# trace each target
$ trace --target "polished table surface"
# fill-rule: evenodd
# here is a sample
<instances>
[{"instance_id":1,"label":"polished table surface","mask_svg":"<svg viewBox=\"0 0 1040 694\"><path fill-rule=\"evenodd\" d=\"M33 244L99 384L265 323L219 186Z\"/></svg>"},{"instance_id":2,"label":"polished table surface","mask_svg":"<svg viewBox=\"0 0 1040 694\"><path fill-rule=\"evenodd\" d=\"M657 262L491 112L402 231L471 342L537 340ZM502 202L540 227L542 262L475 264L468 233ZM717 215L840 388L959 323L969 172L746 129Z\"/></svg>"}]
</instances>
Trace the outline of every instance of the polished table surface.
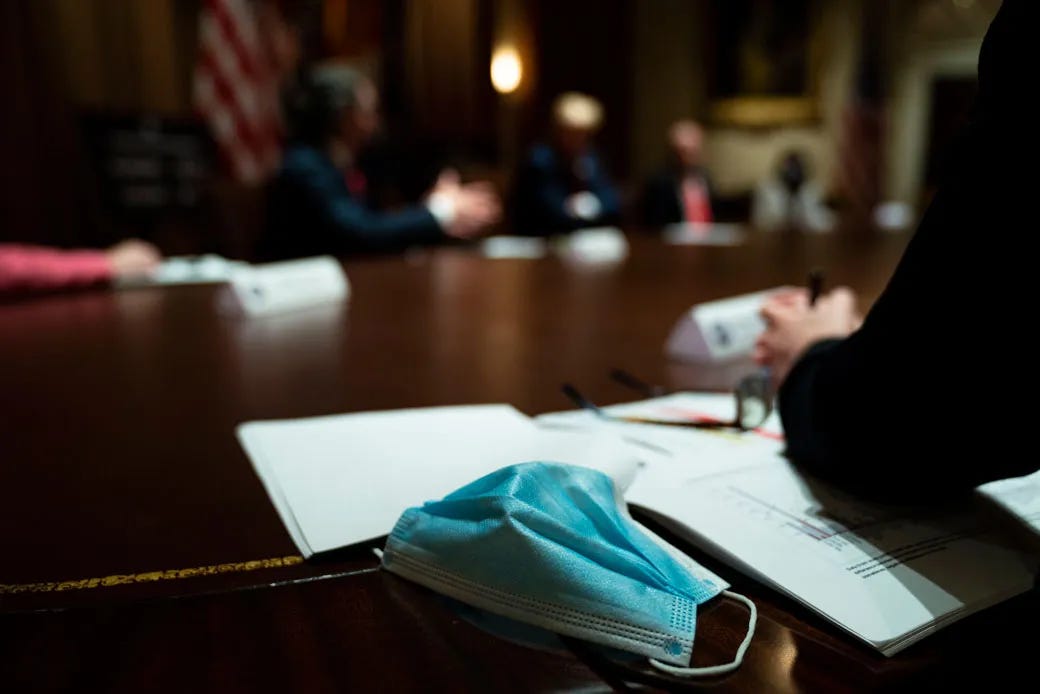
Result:
<instances>
[{"instance_id":1,"label":"polished table surface","mask_svg":"<svg viewBox=\"0 0 1040 694\"><path fill-rule=\"evenodd\" d=\"M607 378L613 366L675 388L726 389L747 365L714 370L669 363L661 350L673 322L693 303L802 281L810 267L826 267L829 285L848 284L868 303L879 295L908 238L846 234L812 237L772 234L734 248L676 247L633 234L629 258L617 264L484 258L470 248L448 248L344 261L354 291L349 304L251 320L217 311L218 288L209 286L85 292L0 305L0 691L415 691L603 691L626 686L620 674L572 643L568 649L534 650L486 634L432 593L379 570L369 547L354 547L319 561L303 563L234 436L235 425L250 420L465 403L507 402L530 414L569 408L558 387L568 380L602 403L634 398ZM798 605L689 549L692 555L722 573L760 605L759 629L742 670L707 686L734 691L857 690L1028 672L1040 605L1035 592L964 620L891 659L880 656ZM729 658L747 619L739 607L719 603L698 620L695 664Z\"/></svg>"}]
</instances>

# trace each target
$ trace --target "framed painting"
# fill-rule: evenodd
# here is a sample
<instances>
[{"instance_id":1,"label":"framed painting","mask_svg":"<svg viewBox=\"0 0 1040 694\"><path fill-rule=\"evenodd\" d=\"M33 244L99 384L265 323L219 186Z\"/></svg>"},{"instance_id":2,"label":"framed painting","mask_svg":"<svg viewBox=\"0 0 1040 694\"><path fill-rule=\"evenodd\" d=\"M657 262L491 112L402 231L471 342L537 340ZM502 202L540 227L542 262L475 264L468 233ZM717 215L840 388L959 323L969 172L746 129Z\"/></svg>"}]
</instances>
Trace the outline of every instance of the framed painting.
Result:
<instances>
[{"instance_id":1,"label":"framed painting","mask_svg":"<svg viewBox=\"0 0 1040 694\"><path fill-rule=\"evenodd\" d=\"M709 4L711 35L708 42L709 88L711 121L719 125L745 127L769 127L810 122L818 119L814 53L813 49L820 0L711 0Z\"/></svg>"}]
</instances>

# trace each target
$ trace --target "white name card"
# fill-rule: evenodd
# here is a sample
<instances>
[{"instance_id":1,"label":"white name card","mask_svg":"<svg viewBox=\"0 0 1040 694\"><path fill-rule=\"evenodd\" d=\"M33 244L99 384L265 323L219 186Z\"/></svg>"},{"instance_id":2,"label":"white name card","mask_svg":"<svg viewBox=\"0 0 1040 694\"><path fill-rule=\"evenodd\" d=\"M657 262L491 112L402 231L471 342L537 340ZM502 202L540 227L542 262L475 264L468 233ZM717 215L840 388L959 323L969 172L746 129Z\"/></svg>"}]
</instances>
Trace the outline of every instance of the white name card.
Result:
<instances>
[{"instance_id":1,"label":"white name card","mask_svg":"<svg viewBox=\"0 0 1040 694\"><path fill-rule=\"evenodd\" d=\"M233 307L250 316L277 314L342 301L349 297L350 287L348 280L339 262L330 255L313 258L265 264L241 268L232 272L230 284Z\"/></svg>"},{"instance_id":2,"label":"white name card","mask_svg":"<svg viewBox=\"0 0 1040 694\"><path fill-rule=\"evenodd\" d=\"M745 231L737 224L715 223L710 224L698 223L687 223L683 222L666 226L662 235L666 243L673 245L737 246L744 243L746 236Z\"/></svg>"},{"instance_id":3,"label":"white name card","mask_svg":"<svg viewBox=\"0 0 1040 694\"><path fill-rule=\"evenodd\" d=\"M544 238L532 237L509 236L502 235L485 238L480 245L481 251L486 258L497 259L538 259L544 257L547 253L547 244Z\"/></svg>"},{"instance_id":4,"label":"white name card","mask_svg":"<svg viewBox=\"0 0 1040 694\"><path fill-rule=\"evenodd\" d=\"M780 288L763 291L696 305L683 314L675 326L666 344L666 354L675 359L698 362L715 362L735 360L748 357L752 354L755 342L765 327L760 311L765 300Z\"/></svg>"},{"instance_id":5,"label":"white name card","mask_svg":"<svg viewBox=\"0 0 1040 694\"><path fill-rule=\"evenodd\" d=\"M629 245L622 231L614 227L594 227L577 230L554 239L552 243L553 249L563 261L591 265L611 265L623 261L629 254Z\"/></svg>"},{"instance_id":6,"label":"white name card","mask_svg":"<svg viewBox=\"0 0 1040 694\"><path fill-rule=\"evenodd\" d=\"M114 283L118 288L123 289L157 286L200 284L221 284L229 281L232 273L237 269L249 266L245 262L230 260L214 254L200 256L184 256L168 258L149 274L115 278Z\"/></svg>"}]
</instances>

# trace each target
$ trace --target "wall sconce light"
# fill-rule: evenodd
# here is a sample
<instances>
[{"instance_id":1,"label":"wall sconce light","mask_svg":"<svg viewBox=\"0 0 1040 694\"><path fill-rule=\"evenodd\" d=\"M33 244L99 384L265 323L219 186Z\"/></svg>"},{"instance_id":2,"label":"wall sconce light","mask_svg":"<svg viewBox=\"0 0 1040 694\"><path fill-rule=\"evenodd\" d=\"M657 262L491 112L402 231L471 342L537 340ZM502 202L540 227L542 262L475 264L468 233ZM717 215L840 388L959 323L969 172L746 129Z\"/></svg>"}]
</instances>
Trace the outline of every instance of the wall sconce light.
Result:
<instances>
[{"instance_id":1,"label":"wall sconce light","mask_svg":"<svg viewBox=\"0 0 1040 694\"><path fill-rule=\"evenodd\" d=\"M490 74L492 85L499 94L508 94L514 92L520 85L523 74L523 68L519 53L514 47L506 45L495 48L490 65Z\"/></svg>"}]
</instances>

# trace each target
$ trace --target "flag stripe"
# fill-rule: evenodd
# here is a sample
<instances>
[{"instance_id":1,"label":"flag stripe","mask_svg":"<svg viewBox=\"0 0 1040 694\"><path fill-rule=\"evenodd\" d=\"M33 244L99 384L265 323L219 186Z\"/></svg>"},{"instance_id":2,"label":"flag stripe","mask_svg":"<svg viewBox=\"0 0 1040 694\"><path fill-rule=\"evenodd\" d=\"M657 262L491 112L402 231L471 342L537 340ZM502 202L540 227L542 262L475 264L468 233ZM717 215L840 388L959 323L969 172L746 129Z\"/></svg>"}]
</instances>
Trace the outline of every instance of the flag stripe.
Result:
<instances>
[{"instance_id":1,"label":"flag stripe","mask_svg":"<svg viewBox=\"0 0 1040 694\"><path fill-rule=\"evenodd\" d=\"M233 176L242 182L258 182L271 173L277 165L280 157L281 134L278 110L277 77L265 54L251 5L242 0L205 0L199 18L199 50L194 79L193 94L196 107L208 124L224 160Z\"/></svg>"},{"instance_id":2,"label":"flag stripe","mask_svg":"<svg viewBox=\"0 0 1040 694\"><path fill-rule=\"evenodd\" d=\"M243 94L241 82L237 89L232 79L228 78L217 66L212 56L204 53L202 57L203 65L210 68L208 75L215 99L213 109L222 109L231 113L236 122L235 130L245 143L251 147L262 148L270 141L271 132L265 132L265 123L249 102L251 96L247 93Z\"/></svg>"},{"instance_id":3,"label":"flag stripe","mask_svg":"<svg viewBox=\"0 0 1040 694\"><path fill-rule=\"evenodd\" d=\"M862 213L870 211L881 198L880 179L882 125L879 110L875 105L854 100L845 109L842 115L842 134L838 147L837 183L851 209Z\"/></svg>"}]
</instances>

